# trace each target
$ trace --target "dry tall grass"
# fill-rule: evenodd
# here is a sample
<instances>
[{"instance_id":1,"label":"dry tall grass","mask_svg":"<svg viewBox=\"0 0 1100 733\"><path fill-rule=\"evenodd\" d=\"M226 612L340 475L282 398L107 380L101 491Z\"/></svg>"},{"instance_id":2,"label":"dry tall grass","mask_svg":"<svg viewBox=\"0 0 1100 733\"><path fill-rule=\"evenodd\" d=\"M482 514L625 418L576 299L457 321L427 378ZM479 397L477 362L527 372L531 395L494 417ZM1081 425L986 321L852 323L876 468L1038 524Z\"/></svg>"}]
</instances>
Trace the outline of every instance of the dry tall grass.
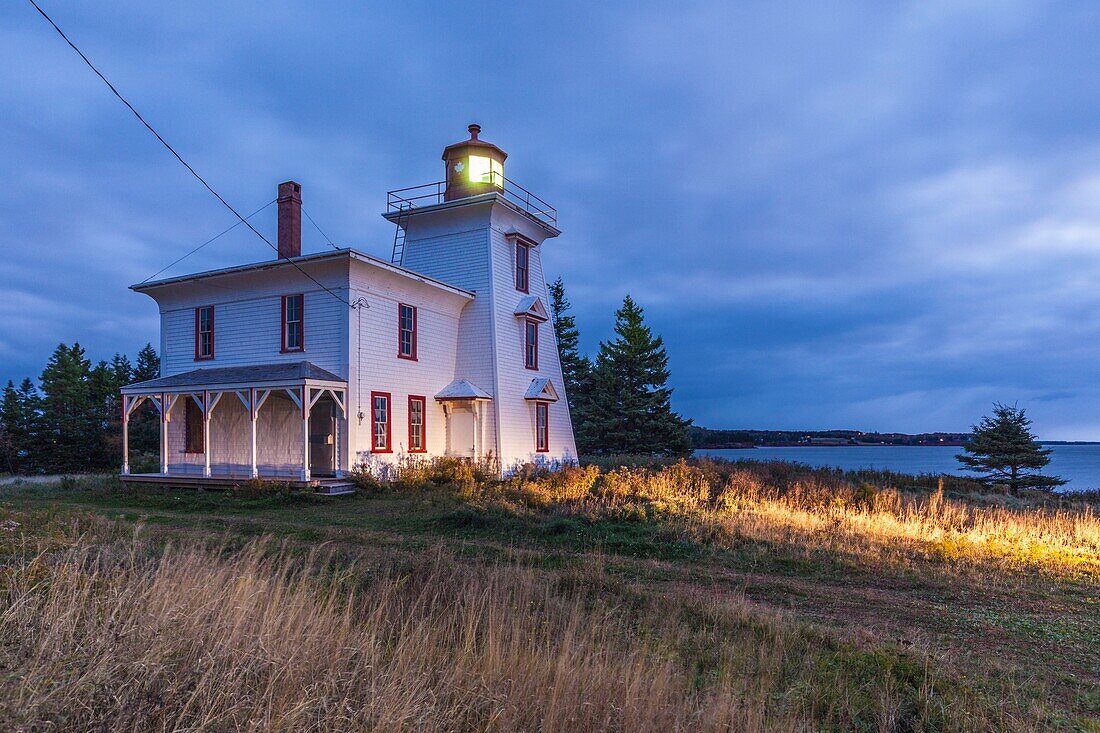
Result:
<instances>
[{"instance_id":1,"label":"dry tall grass","mask_svg":"<svg viewBox=\"0 0 1100 733\"><path fill-rule=\"evenodd\" d=\"M1071 509L984 504L945 498L943 491L908 493L889 486L858 485L826 472L795 471L776 476L776 467L701 460L654 468L623 468L607 471L591 466L552 473L532 471L514 476L503 493L494 487L482 485L476 498L491 502L509 501L583 515L665 522L679 529L687 538L721 546L748 541L780 542L807 553L826 552L872 562L905 562L921 559L966 566L1029 569L1100 578L1100 518L1087 504Z\"/></svg>"},{"instance_id":2,"label":"dry tall grass","mask_svg":"<svg viewBox=\"0 0 1100 733\"><path fill-rule=\"evenodd\" d=\"M119 557L83 545L57 556L37 555L5 572L0 633L5 658L0 717L8 731L44 726L57 730L212 730L543 731L797 730L805 728L795 715L764 714L766 698L722 682L698 687L691 670L635 635L623 616L611 609L589 607L576 597L556 592L529 570L459 568L436 558L410 575L382 570L360 585L301 569L317 563L296 562L255 545L232 557L200 549L171 550L154 562L137 551Z\"/></svg>"}]
</instances>

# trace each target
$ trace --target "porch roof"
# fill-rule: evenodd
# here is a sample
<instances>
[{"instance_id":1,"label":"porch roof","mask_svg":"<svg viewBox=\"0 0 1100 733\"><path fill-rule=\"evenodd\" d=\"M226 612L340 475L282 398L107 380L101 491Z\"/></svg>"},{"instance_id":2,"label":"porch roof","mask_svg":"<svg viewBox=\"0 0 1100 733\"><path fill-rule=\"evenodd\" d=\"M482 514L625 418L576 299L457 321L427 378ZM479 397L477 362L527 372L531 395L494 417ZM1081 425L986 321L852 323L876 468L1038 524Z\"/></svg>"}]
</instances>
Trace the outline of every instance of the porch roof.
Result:
<instances>
[{"instance_id":1,"label":"porch roof","mask_svg":"<svg viewBox=\"0 0 1100 733\"><path fill-rule=\"evenodd\" d=\"M138 394L163 391L184 390L191 388L274 386L311 382L346 385L346 380L308 361L299 361L234 367L203 368L128 385L122 388L122 392L128 394Z\"/></svg>"},{"instance_id":2,"label":"porch roof","mask_svg":"<svg viewBox=\"0 0 1100 733\"><path fill-rule=\"evenodd\" d=\"M435 399L439 401L460 400L491 400L492 396L486 391L466 380L462 379L456 379L449 384L442 390L436 394Z\"/></svg>"}]
</instances>

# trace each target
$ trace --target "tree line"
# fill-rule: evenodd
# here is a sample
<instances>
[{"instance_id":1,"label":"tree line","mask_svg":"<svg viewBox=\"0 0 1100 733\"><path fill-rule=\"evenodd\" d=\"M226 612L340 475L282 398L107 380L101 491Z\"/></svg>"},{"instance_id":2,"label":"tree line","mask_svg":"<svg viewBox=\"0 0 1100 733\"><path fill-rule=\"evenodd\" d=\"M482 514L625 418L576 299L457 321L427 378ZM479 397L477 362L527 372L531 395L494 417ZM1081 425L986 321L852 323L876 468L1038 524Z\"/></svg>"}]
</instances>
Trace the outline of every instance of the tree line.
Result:
<instances>
[{"instance_id":1,"label":"tree line","mask_svg":"<svg viewBox=\"0 0 1100 733\"><path fill-rule=\"evenodd\" d=\"M582 455L688 455L691 451L689 428L692 423L672 410L667 353L661 336L655 336L645 322L643 310L628 294L615 314L614 338L600 343L595 359L579 353L579 332L562 280L558 278L549 288L551 312L578 452Z\"/></svg>"},{"instance_id":2,"label":"tree line","mask_svg":"<svg viewBox=\"0 0 1100 733\"><path fill-rule=\"evenodd\" d=\"M150 343L140 350L133 365L126 355L116 353L110 361L101 361L93 366L79 342L71 345L59 344L49 359L36 383L27 377L18 386L9 380L0 400L0 471L15 473L51 473L99 471L119 467L121 453L121 386L159 377L160 358ZM155 453L159 445L159 421L152 407L146 403L131 417L130 443L131 451Z\"/></svg>"}]
</instances>

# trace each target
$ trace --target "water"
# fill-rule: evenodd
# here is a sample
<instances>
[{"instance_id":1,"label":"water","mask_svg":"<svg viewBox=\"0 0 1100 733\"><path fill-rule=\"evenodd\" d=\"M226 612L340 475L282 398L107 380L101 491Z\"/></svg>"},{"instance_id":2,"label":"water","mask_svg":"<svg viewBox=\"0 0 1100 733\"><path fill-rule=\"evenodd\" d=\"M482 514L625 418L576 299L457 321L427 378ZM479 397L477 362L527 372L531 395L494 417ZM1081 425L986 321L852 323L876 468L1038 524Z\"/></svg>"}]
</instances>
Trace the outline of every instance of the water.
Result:
<instances>
[{"instance_id":1,"label":"water","mask_svg":"<svg viewBox=\"0 0 1100 733\"><path fill-rule=\"evenodd\" d=\"M910 474L941 474L966 475L958 470L960 465L954 457L963 450L955 446L940 447L894 446L816 446L812 447L765 447L750 449L703 449L695 451L696 456L712 456L735 460L775 460L800 463L816 467L833 467L846 470L867 469L886 470ZM1057 475L1069 481L1062 490L1083 490L1100 488L1100 444L1094 445L1053 445L1050 463L1043 473Z\"/></svg>"}]
</instances>

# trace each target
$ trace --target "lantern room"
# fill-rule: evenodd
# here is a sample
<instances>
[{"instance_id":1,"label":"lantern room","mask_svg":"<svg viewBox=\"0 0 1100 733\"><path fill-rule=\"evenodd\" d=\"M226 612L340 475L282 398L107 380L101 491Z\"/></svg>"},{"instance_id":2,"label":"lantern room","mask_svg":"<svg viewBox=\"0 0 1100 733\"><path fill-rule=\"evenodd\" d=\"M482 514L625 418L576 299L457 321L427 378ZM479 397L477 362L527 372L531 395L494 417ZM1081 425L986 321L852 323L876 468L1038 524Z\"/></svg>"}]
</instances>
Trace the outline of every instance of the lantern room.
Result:
<instances>
[{"instance_id":1,"label":"lantern room","mask_svg":"<svg viewBox=\"0 0 1100 733\"><path fill-rule=\"evenodd\" d=\"M444 200L448 201L501 190L505 187L504 164L508 154L494 144L478 139L481 129L479 124L469 124L470 139L447 146L442 155L446 168L445 179L446 185Z\"/></svg>"}]
</instances>

